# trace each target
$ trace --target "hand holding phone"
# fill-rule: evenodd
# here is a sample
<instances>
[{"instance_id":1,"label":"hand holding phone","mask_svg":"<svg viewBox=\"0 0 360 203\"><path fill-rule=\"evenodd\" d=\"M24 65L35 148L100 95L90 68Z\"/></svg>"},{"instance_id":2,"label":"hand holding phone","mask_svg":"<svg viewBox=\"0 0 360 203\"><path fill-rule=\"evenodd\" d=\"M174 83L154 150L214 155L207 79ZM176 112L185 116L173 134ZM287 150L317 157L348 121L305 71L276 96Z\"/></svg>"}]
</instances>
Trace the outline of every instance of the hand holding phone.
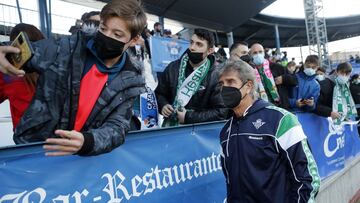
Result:
<instances>
[{"instance_id":1,"label":"hand holding phone","mask_svg":"<svg viewBox=\"0 0 360 203\"><path fill-rule=\"evenodd\" d=\"M20 53L10 53L6 55L6 57L13 66L18 69L21 69L24 64L30 60L33 55L34 52L32 48L29 40L26 34L27 33L21 32L19 34L12 43L11 46L16 47L20 49Z\"/></svg>"}]
</instances>

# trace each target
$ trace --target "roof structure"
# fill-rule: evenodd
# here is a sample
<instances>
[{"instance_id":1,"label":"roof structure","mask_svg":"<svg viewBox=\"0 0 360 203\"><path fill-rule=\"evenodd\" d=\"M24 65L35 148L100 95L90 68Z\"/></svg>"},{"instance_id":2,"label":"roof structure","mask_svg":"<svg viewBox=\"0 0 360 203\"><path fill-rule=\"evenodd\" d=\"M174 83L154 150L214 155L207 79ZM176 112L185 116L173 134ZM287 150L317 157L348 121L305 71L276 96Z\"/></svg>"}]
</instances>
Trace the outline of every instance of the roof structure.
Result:
<instances>
[{"instance_id":1,"label":"roof structure","mask_svg":"<svg viewBox=\"0 0 360 203\"><path fill-rule=\"evenodd\" d=\"M233 30L234 37L234 41L246 41L250 44L258 41L267 47L275 47L275 36L274 25L278 25L281 47L286 47L303 46L307 45L307 39L305 23L305 19L295 19L275 17L265 15L261 14L257 14L256 16L249 19L241 25ZM360 36L360 15L356 16L326 19L328 39L329 42L356 36ZM226 42L226 38L225 34L220 35L221 42Z\"/></svg>"},{"instance_id":2,"label":"roof structure","mask_svg":"<svg viewBox=\"0 0 360 203\"><path fill-rule=\"evenodd\" d=\"M184 24L184 27L188 27L201 26L212 30L216 30L224 32L228 32L241 25L275 1L276 0L225 0L227 1L221 0L142 0L147 13L179 21ZM100 0L103 2L109 2L109 0Z\"/></svg>"}]
</instances>

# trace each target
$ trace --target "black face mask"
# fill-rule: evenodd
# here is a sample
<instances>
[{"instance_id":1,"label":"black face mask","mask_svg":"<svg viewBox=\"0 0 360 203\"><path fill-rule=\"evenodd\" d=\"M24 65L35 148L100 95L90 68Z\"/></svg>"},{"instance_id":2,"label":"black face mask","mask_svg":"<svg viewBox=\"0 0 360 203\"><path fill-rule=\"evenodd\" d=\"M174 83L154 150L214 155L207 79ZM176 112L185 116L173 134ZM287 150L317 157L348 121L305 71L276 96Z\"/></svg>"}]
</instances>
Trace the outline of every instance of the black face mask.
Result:
<instances>
[{"instance_id":1,"label":"black face mask","mask_svg":"<svg viewBox=\"0 0 360 203\"><path fill-rule=\"evenodd\" d=\"M94 39L94 43L96 50L96 52L99 58L104 60L105 59L110 59L115 58L119 56L123 53L124 49L125 43L114 39L105 35L102 33L98 31L95 36Z\"/></svg>"},{"instance_id":2,"label":"black face mask","mask_svg":"<svg viewBox=\"0 0 360 203\"><path fill-rule=\"evenodd\" d=\"M252 59L250 55L247 54L242 56L241 55L240 59L247 63L251 62Z\"/></svg>"},{"instance_id":3,"label":"black face mask","mask_svg":"<svg viewBox=\"0 0 360 203\"><path fill-rule=\"evenodd\" d=\"M188 52L189 60L194 64L198 64L204 60L203 55L203 53L195 52L188 51L190 52Z\"/></svg>"},{"instance_id":4,"label":"black face mask","mask_svg":"<svg viewBox=\"0 0 360 203\"><path fill-rule=\"evenodd\" d=\"M242 94L240 90L246 83L245 83L239 88L237 88L229 86L223 86L221 92L221 96L223 100L225 107L232 109L238 106L243 98L246 96L242 97Z\"/></svg>"}]
</instances>

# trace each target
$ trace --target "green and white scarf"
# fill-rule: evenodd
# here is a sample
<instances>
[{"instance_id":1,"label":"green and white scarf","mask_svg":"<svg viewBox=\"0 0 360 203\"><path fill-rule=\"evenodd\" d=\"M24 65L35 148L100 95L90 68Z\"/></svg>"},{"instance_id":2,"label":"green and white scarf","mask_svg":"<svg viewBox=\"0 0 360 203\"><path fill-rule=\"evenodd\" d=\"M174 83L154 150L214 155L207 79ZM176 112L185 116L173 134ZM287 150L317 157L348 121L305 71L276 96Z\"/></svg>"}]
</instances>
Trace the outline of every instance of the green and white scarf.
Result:
<instances>
[{"instance_id":1,"label":"green and white scarf","mask_svg":"<svg viewBox=\"0 0 360 203\"><path fill-rule=\"evenodd\" d=\"M255 68L256 70L256 81L258 85L256 86L258 86L257 90L261 99L274 103L275 102L276 103L280 102L280 98L277 89L270 67L269 61L265 59L265 60L262 66L260 67Z\"/></svg>"},{"instance_id":2,"label":"green and white scarf","mask_svg":"<svg viewBox=\"0 0 360 203\"><path fill-rule=\"evenodd\" d=\"M181 59L178 79L177 90L175 99L173 105L174 111L183 111L185 106L186 106L192 97L198 90L202 81L206 76L210 68L210 61L209 59L195 70L185 79L185 72L187 64L189 60L188 54L185 54ZM161 127L178 126L179 124L177 117L173 116L174 117L166 118L163 123Z\"/></svg>"},{"instance_id":3,"label":"green and white scarf","mask_svg":"<svg viewBox=\"0 0 360 203\"><path fill-rule=\"evenodd\" d=\"M339 84L335 79L336 84L333 91L333 100L332 111L337 112L342 116L340 118L335 120L335 124L339 125L340 124L345 120L349 119L353 116L357 115L356 107L349 88L349 84L347 83L343 85Z\"/></svg>"}]
</instances>

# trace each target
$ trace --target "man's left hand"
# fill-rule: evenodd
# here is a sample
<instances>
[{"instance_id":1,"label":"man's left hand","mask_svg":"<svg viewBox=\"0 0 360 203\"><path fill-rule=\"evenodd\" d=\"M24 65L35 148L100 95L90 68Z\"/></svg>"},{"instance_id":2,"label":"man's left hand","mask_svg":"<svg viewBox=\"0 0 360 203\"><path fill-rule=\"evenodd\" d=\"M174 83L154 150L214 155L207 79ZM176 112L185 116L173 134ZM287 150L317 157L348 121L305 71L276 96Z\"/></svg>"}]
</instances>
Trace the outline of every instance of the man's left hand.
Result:
<instances>
[{"instance_id":1,"label":"man's left hand","mask_svg":"<svg viewBox=\"0 0 360 203\"><path fill-rule=\"evenodd\" d=\"M177 117L180 124L183 124L185 119L186 110L182 110L184 111L177 111Z\"/></svg>"},{"instance_id":2,"label":"man's left hand","mask_svg":"<svg viewBox=\"0 0 360 203\"><path fill-rule=\"evenodd\" d=\"M59 135L61 138L49 138L45 140L46 144L42 147L46 150L52 152L46 152L45 155L48 156L56 156L71 155L77 152L82 148L84 141L84 137L82 133L75 131L57 130L56 129L55 134Z\"/></svg>"}]
</instances>

